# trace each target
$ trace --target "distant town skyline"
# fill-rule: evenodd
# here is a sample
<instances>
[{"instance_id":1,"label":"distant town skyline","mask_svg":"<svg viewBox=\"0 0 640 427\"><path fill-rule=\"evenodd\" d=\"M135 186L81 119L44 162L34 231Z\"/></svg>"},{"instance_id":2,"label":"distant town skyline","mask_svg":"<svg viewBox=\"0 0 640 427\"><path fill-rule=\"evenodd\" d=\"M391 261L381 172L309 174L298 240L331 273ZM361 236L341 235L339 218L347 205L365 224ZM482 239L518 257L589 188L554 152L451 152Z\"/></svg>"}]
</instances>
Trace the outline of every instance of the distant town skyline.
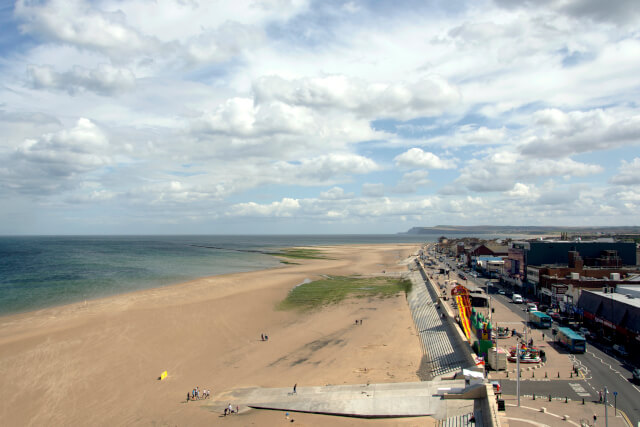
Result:
<instances>
[{"instance_id":1,"label":"distant town skyline","mask_svg":"<svg viewBox=\"0 0 640 427\"><path fill-rule=\"evenodd\" d=\"M36 2L21 0L0 5L0 234L253 234L394 233L441 224L471 225L614 226L640 225L640 7L636 1L559 0L525 1L323 1L289 0L222 2L187 0L45 0Z\"/></svg>"}]
</instances>

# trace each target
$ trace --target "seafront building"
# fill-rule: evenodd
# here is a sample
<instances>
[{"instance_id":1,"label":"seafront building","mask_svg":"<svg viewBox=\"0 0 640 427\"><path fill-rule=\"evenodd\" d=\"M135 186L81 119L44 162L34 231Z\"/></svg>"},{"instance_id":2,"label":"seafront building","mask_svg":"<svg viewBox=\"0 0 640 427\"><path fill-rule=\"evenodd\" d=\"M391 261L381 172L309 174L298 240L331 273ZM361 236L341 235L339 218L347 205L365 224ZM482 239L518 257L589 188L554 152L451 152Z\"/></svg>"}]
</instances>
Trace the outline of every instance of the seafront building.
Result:
<instances>
[{"instance_id":1,"label":"seafront building","mask_svg":"<svg viewBox=\"0 0 640 427\"><path fill-rule=\"evenodd\" d=\"M617 352L621 355L629 357L632 364L640 364L640 286L619 286L618 292L600 291L583 291L577 303L584 324L598 336L612 344L618 345Z\"/></svg>"},{"instance_id":2,"label":"seafront building","mask_svg":"<svg viewBox=\"0 0 640 427\"><path fill-rule=\"evenodd\" d=\"M514 292L535 300L541 305L554 309L574 322L583 323L605 340L623 346L629 354L640 354L640 269L638 265L640 249L636 243L616 241L610 238L587 241L578 240L544 240L514 241L502 245L482 243L467 244L463 242L447 241L438 243L438 252L456 257L459 265L465 265L476 270L487 277L495 278Z\"/></svg>"}]
</instances>

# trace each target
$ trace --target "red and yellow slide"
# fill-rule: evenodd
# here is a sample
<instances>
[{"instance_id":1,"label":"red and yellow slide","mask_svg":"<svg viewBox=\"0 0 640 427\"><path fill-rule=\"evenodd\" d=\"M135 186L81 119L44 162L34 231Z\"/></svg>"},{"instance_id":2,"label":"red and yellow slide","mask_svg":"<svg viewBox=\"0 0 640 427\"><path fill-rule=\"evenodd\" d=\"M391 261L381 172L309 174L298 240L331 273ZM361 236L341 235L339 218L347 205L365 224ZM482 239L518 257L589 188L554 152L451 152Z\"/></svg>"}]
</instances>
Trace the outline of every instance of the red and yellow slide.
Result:
<instances>
[{"instance_id":1,"label":"red and yellow slide","mask_svg":"<svg viewBox=\"0 0 640 427\"><path fill-rule=\"evenodd\" d=\"M455 297L458 309L460 321L463 331L468 340L470 340L471 332L471 328L470 321L469 317L471 312L471 307L468 289L461 285L457 285L452 289L451 294Z\"/></svg>"},{"instance_id":2,"label":"red and yellow slide","mask_svg":"<svg viewBox=\"0 0 640 427\"><path fill-rule=\"evenodd\" d=\"M470 321L468 315L468 311L462 296L456 296L456 300L458 307L460 322L462 326L463 331L468 340L470 339L471 330L470 325Z\"/></svg>"}]
</instances>

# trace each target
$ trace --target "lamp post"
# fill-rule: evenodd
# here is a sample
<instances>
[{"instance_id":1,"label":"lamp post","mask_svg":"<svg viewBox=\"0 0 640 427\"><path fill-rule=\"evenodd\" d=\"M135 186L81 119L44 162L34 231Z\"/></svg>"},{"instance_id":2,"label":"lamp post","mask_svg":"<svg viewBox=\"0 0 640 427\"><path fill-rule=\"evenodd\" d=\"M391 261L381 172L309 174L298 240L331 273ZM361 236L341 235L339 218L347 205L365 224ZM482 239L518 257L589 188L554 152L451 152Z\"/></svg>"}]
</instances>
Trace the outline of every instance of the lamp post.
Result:
<instances>
[{"instance_id":1,"label":"lamp post","mask_svg":"<svg viewBox=\"0 0 640 427\"><path fill-rule=\"evenodd\" d=\"M517 342L516 349L517 373L517 395L518 407L520 407L520 339L517 339L516 342Z\"/></svg>"},{"instance_id":2,"label":"lamp post","mask_svg":"<svg viewBox=\"0 0 640 427\"><path fill-rule=\"evenodd\" d=\"M608 390L606 386L604 388L604 396L605 414L605 427L608 427L608 407L607 398Z\"/></svg>"}]
</instances>

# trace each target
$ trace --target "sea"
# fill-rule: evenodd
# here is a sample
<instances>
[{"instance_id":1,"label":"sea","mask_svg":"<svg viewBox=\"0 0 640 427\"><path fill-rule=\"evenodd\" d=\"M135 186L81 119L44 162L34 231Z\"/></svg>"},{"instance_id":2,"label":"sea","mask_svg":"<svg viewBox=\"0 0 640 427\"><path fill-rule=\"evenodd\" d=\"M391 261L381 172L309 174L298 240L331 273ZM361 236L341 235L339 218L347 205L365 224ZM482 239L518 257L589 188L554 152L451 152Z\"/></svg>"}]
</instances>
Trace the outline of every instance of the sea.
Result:
<instances>
[{"instance_id":1,"label":"sea","mask_svg":"<svg viewBox=\"0 0 640 427\"><path fill-rule=\"evenodd\" d=\"M268 253L289 247L350 244L401 243L423 243L435 241L439 235L394 234L390 235L253 235L123 236L0 236L0 316L25 312L145 289L175 284L201 277L258 270L278 266L279 260Z\"/></svg>"}]
</instances>

